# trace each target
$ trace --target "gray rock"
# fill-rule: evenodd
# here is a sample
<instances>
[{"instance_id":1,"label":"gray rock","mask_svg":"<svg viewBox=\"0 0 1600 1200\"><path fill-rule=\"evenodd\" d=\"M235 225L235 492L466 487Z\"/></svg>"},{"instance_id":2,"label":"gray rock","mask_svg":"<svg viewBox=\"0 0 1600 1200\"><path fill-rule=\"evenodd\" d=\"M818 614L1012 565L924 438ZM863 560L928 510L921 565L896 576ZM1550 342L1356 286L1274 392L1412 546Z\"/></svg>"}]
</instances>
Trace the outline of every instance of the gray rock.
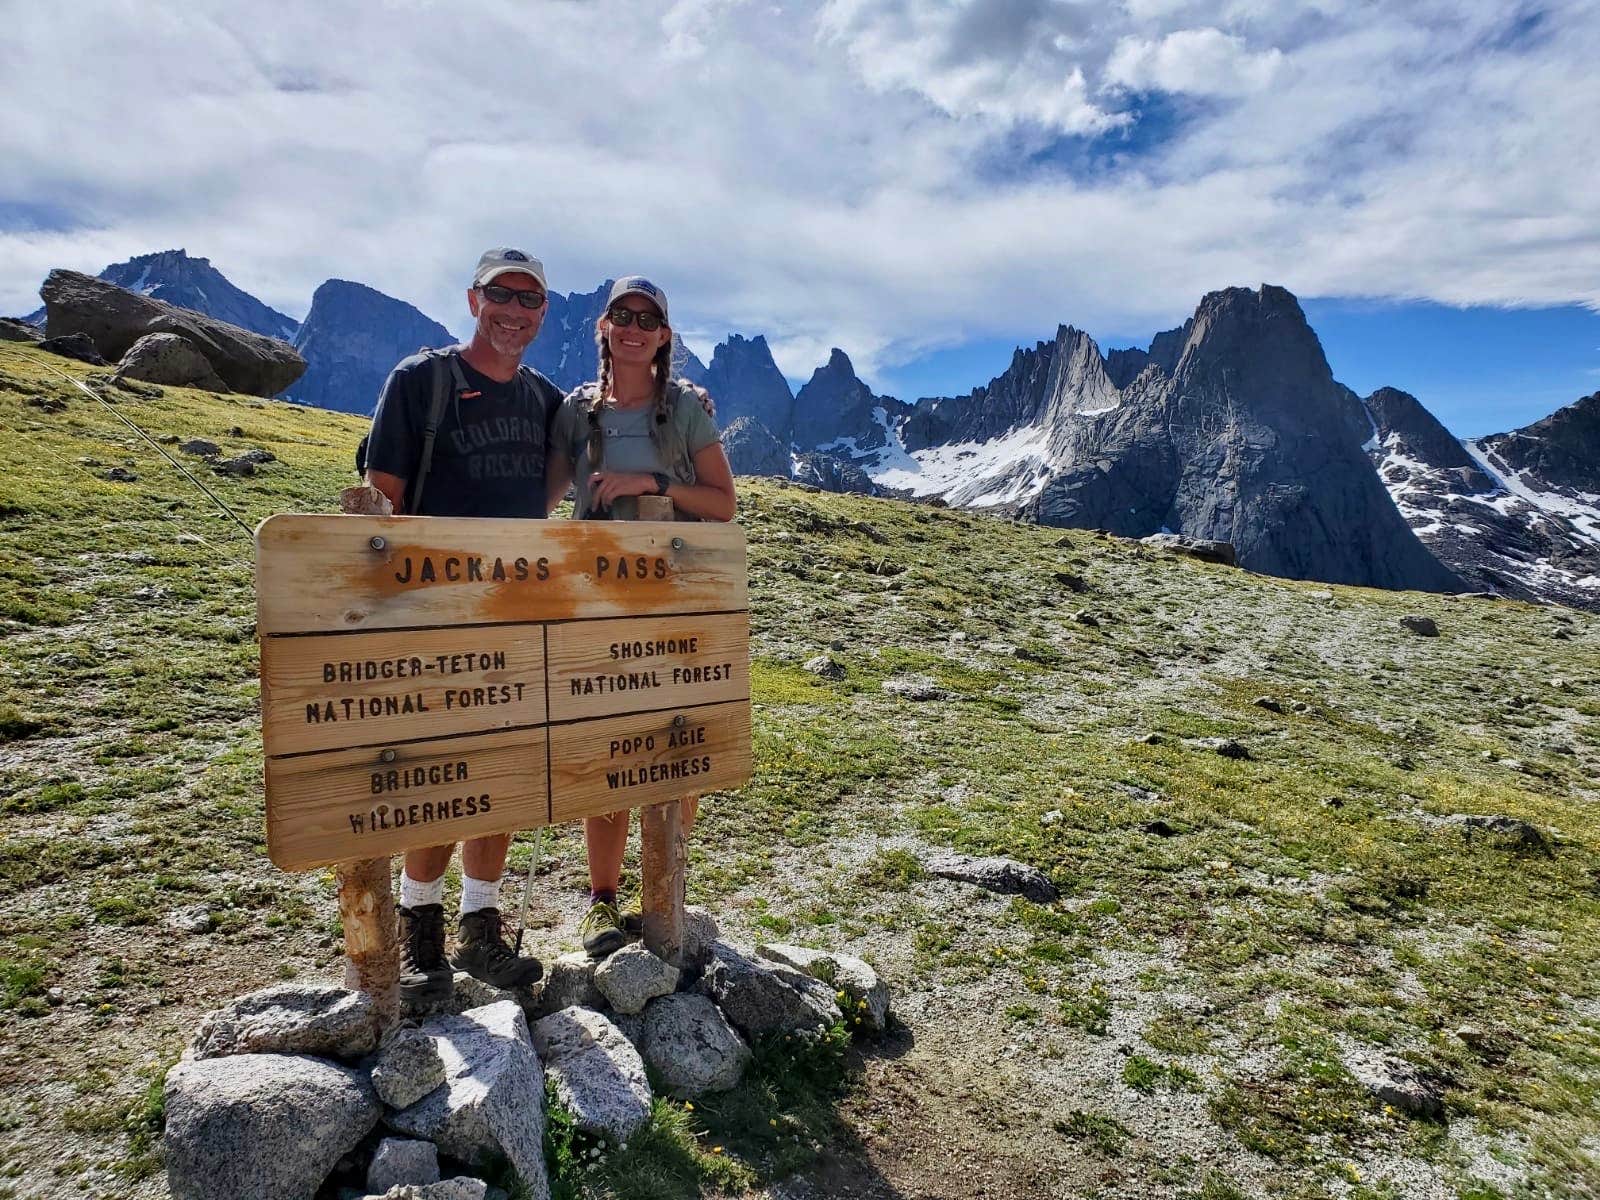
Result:
<instances>
[{"instance_id":1,"label":"gray rock","mask_svg":"<svg viewBox=\"0 0 1600 1200\"><path fill-rule=\"evenodd\" d=\"M570 1007L601 1008L607 1001L594 982L596 962L583 951L561 955L549 964L544 982L536 997L533 1016L540 1018Z\"/></svg>"},{"instance_id":2,"label":"gray rock","mask_svg":"<svg viewBox=\"0 0 1600 1200\"><path fill-rule=\"evenodd\" d=\"M248 477L257 474L257 464L253 461L240 456L214 463L212 467L213 471L219 475L240 476Z\"/></svg>"},{"instance_id":3,"label":"gray rock","mask_svg":"<svg viewBox=\"0 0 1600 1200\"><path fill-rule=\"evenodd\" d=\"M261 1053L179 1063L166 1075L164 1143L169 1187L174 1200L218 1200L225 1197L272 1197L287 1200L309 1200L333 1168L376 1125L382 1107L361 1073L310 1057Z\"/></svg>"},{"instance_id":4,"label":"gray rock","mask_svg":"<svg viewBox=\"0 0 1600 1200\"><path fill-rule=\"evenodd\" d=\"M610 955L594 969L594 983L609 1003L618 1013L633 1014L642 1012L649 1000L671 993L676 990L681 974L679 969L663 961L640 944L634 943L623 947Z\"/></svg>"},{"instance_id":5,"label":"gray rock","mask_svg":"<svg viewBox=\"0 0 1600 1200\"><path fill-rule=\"evenodd\" d=\"M1236 739L1224 737L1209 737L1190 740L1190 744L1197 748L1210 750L1223 757L1238 760L1245 760L1251 757L1247 748Z\"/></svg>"},{"instance_id":6,"label":"gray rock","mask_svg":"<svg viewBox=\"0 0 1600 1200\"><path fill-rule=\"evenodd\" d=\"M103 476L107 481L122 482L136 482L139 477L137 473L125 467L115 466L104 472Z\"/></svg>"},{"instance_id":7,"label":"gray rock","mask_svg":"<svg viewBox=\"0 0 1600 1200\"><path fill-rule=\"evenodd\" d=\"M1237 554L1234 546L1228 542L1201 538L1193 538L1181 535L1159 533L1140 538L1142 544L1195 558L1199 560L1230 566L1237 566Z\"/></svg>"},{"instance_id":8,"label":"gray rock","mask_svg":"<svg viewBox=\"0 0 1600 1200\"><path fill-rule=\"evenodd\" d=\"M46 306L46 333L51 340L65 334L85 334L102 357L119 360L140 338L152 333L177 333L197 348L231 390L270 397L287 389L305 371L305 361L288 344L158 300L136 294L79 272L52 270L40 290Z\"/></svg>"},{"instance_id":9,"label":"gray rock","mask_svg":"<svg viewBox=\"0 0 1600 1200\"><path fill-rule=\"evenodd\" d=\"M200 934L208 932L213 928L214 923L208 907L202 904L169 911L164 922L171 928L187 933Z\"/></svg>"},{"instance_id":10,"label":"gray rock","mask_svg":"<svg viewBox=\"0 0 1600 1200\"><path fill-rule=\"evenodd\" d=\"M221 451L217 444L206 439L194 438L179 444L179 450L184 453L206 457L215 457L220 455Z\"/></svg>"},{"instance_id":11,"label":"gray rock","mask_svg":"<svg viewBox=\"0 0 1600 1200\"><path fill-rule=\"evenodd\" d=\"M384 1193L395 1187L409 1185L418 1186L436 1183L441 1179L436 1148L431 1142L411 1139L383 1138L367 1171L366 1186L370 1193Z\"/></svg>"},{"instance_id":12,"label":"gray rock","mask_svg":"<svg viewBox=\"0 0 1600 1200\"><path fill-rule=\"evenodd\" d=\"M425 1185L398 1185L381 1194L364 1197L363 1200L487 1200L490 1189L485 1181L476 1178L461 1176Z\"/></svg>"},{"instance_id":13,"label":"gray rock","mask_svg":"<svg viewBox=\"0 0 1600 1200\"><path fill-rule=\"evenodd\" d=\"M354 1060L369 1054L377 1045L378 1016L371 996L328 984L295 982L275 985L236 999L201 1020L192 1047L195 1059L265 1053L304 1054Z\"/></svg>"},{"instance_id":14,"label":"gray rock","mask_svg":"<svg viewBox=\"0 0 1600 1200\"><path fill-rule=\"evenodd\" d=\"M830 680L838 680L844 678L846 673L845 668L829 654L820 654L806 661L803 665L803 669L822 678Z\"/></svg>"},{"instance_id":15,"label":"gray rock","mask_svg":"<svg viewBox=\"0 0 1600 1200\"><path fill-rule=\"evenodd\" d=\"M1051 903L1059 898L1058 890L1045 874L1037 869L1004 857L975 857L951 853L937 853L924 858L923 867L932 875L977 886L1000 894L1019 894L1036 903Z\"/></svg>"},{"instance_id":16,"label":"gray rock","mask_svg":"<svg viewBox=\"0 0 1600 1200\"><path fill-rule=\"evenodd\" d=\"M56 355L96 366L108 365L92 338L82 333L67 333L48 337L38 343L39 348Z\"/></svg>"},{"instance_id":17,"label":"gray rock","mask_svg":"<svg viewBox=\"0 0 1600 1200\"><path fill-rule=\"evenodd\" d=\"M705 996L684 993L663 997L652 1002L645 1010L641 1054L674 1097L693 1098L705 1093L726 1090L737 1085L751 1056L750 1049L716 1005Z\"/></svg>"},{"instance_id":18,"label":"gray rock","mask_svg":"<svg viewBox=\"0 0 1600 1200\"><path fill-rule=\"evenodd\" d=\"M687 906L685 910L683 936L682 959L684 970L687 974L698 974L710 961L712 946L720 936L720 926L712 914L701 906Z\"/></svg>"},{"instance_id":19,"label":"gray rock","mask_svg":"<svg viewBox=\"0 0 1600 1200\"><path fill-rule=\"evenodd\" d=\"M789 967L764 962L723 941L713 945L711 961L695 989L714 1001L741 1035L753 1041L769 1034L786 1034L824 1029L842 1021L842 1013L829 986Z\"/></svg>"},{"instance_id":20,"label":"gray rock","mask_svg":"<svg viewBox=\"0 0 1600 1200\"><path fill-rule=\"evenodd\" d=\"M415 1028L400 1027L391 1030L384 1036L371 1072L371 1081L376 1092L386 1105L395 1109L403 1109L415 1103L446 1081L445 1065L432 1038ZM368 1182L372 1190L384 1190Z\"/></svg>"},{"instance_id":21,"label":"gray rock","mask_svg":"<svg viewBox=\"0 0 1600 1200\"><path fill-rule=\"evenodd\" d=\"M640 1053L622 1031L602 1014L585 1008L570 1008L541 1019L533 1028L534 1042L561 1099L579 1129L624 1141L648 1121L652 1096Z\"/></svg>"},{"instance_id":22,"label":"gray rock","mask_svg":"<svg viewBox=\"0 0 1600 1200\"><path fill-rule=\"evenodd\" d=\"M140 338L123 354L117 370L118 376L161 385L192 387L224 394L230 390L201 351L184 337L174 333L152 333Z\"/></svg>"},{"instance_id":23,"label":"gray rock","mask_svg":"<svg viewBox=\"0 0 1600 1200\"><path fill-rule=\"evenodd\" d=\"M1548 838L1538 827L1522 819L1505 815L1479 814L1452 814L1446 819L1459 826L1465 839L1470 843L1477 835L1491 838L1514 849L1538 851L1553 858L1553 852Z\"/></svg>"},{"instance_id":24,"label":"gray rock","mask_svg":"<svg viewBox=\"0 0 1600 1200\"><path fill-rule=\"evenodd\" d=\"M1403 627L1420 636L1429 637L1439 637L1439 630L1435 621L1429 617L1413 615L1408 615L1400 618L1400 623Z\"/></svg>"},{"instance_id":25,"label":"gray rock","mask_svg":"<svg viewBox=\"0 0 1600 1200\"><path fill-rule=\"evenodd\" d=\"M756 953L762 958L794 968L824 983L846 996L844 1006L847 1019L858 1021L873 1032L882 1032L886 1026L890 1010L891 996L889 987L863 959L847 954L810 949L786 944L757 944Z\"/></svg>"},{"instance_id":26,"label":"gray rock","mask_svg":"<svg viewBox=\"0 0 1600 1200\"><path fill-rule=\"evenodd\" d=\"M446 1083L409 1108L387 1115L386 1122L393 1130L435 1142L443 1152L473 1166L496 1154L503 1154L520 1176L532 1200L548 1200L549 1186L543 1156L545 1122L543 1069L533 1048L524 1014L515 1002L504 1001L457 1015L438 1016L423 1023L421 1031L433 1038L446 1067Z\"/></svg>"},{"instance_id":27,"label":"gray rock","mask_svg":"<svg viewBox=\"0 0 1600 1200\"><path fill-rule=\"evenodd\" d=\"M41 341L42 333L40 328L26 321L12 318L0 318L0 341L35 342Z\"/></svg>"},{"instance_id":28,"label":"gray rock","mask_svg":"<svg viewBox=\"0 0 1600 1200\"><path fill-rule=\"evenodd\" d=\"M1271 696L1259 696L1252 700L1252 704L1267 711L1281 714L1284 710L1281 702Z\"/></svg>"},{"instance_id":29,"label":"gray rock","mask_svg":"<svg viewBox=\"0 0 1600 1200\"><path fill-rule=\"evenodd\" d=\"M1347 1052L1343 1057L1349 1072L1380 1101L1413 1116L1429 1120L1440 1120L1445 1114L1443 1091L1439 1083L1408 1062L1394 1057L1381 1057L1363 1050Z\"/></svg>"},{"instance_id":30,"label":"gray rock","mask_svg":"<svg viewBox=\"0 0 1600 1200\"><path fill-rule=\"evenodd\" d=\"M924 675L905 675L882 681L881 690L889 695L897 695L913 701L925 701L941 699L945 694L935 681Z\"/></svg>"}]
</instances>

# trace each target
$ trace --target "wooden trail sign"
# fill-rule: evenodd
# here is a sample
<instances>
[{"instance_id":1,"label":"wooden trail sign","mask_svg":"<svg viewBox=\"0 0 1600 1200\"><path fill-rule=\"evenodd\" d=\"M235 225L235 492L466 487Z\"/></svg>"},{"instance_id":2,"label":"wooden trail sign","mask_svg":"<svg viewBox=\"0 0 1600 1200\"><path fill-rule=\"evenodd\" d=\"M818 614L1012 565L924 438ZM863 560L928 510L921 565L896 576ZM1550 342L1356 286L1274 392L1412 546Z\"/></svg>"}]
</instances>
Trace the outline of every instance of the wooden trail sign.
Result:
<instances>
[{"instance_id":1,"label":"wooden trail sign","mask_svg":"<svg viewBox=\"0 0 1600 1200\"><path fill-rule=\"evenodd\" d=\"M603 522L288 515L269 518L256 531L269 856L290 871L359 860L646 805L745 783L750 775L748 600L744 534L735 524Z\"/></svg>"}]
</instances>

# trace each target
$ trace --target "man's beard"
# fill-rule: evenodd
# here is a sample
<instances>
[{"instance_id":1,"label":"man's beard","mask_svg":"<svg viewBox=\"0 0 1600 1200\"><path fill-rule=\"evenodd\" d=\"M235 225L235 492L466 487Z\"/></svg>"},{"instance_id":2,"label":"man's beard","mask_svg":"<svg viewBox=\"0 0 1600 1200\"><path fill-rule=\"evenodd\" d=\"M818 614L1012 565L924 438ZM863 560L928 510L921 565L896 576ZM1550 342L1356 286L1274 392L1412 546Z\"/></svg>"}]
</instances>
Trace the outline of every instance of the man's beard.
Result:
<instances>
[{"instance_id":1,"label":"man's beard","mask_svg":"<svg viewBox=\"0 0 1600 1200\"><path fill-rule=\"evenodd\" d=\"M509 358L519 358L531 343L538 330L525 328L515 331L505 329L492 320L481 321L479 327L496 353Z\"/></svg>"}]
</instances>

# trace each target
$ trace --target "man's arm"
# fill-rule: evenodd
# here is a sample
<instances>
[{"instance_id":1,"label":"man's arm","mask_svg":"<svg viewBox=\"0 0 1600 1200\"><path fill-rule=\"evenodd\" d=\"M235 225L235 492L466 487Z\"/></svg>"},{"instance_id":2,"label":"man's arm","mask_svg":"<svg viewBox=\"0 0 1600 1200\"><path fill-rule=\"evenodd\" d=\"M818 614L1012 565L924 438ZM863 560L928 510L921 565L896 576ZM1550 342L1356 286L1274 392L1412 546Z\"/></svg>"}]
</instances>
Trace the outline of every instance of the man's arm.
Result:
<instances>
[{"instance_id":1,"label":"man's arm","mask_svg":"<svg viewBox=\"0 0 1600 1200\"><path fill-rule=\"evenodd\" d=\"M406 480L389 473L369 468L366 474L366 484L377 489L390 501L396 515L402 514Z\"/></svg>"}]
</instances>

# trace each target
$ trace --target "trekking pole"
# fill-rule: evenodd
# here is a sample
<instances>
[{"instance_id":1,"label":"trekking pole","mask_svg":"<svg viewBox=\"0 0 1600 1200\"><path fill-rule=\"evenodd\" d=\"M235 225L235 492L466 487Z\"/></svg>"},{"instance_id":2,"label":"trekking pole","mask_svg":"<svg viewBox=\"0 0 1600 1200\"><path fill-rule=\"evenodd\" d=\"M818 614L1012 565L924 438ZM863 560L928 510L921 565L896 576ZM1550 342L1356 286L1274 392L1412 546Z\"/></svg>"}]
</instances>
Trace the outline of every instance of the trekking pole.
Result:
<instances>
[{"instance_id":1,"label":"trekking pole","mask_svg":"<svg viewBox=\"0 0 1600 1200\"><path fill-rule=\"evenodd\" d=\"M535 874L540 858L545 827L541 825L535 832L534 846L520 907L519 924L515 946L515 953L520 954L524 936L530 896Z\"/></svg>"}]
</instances>

